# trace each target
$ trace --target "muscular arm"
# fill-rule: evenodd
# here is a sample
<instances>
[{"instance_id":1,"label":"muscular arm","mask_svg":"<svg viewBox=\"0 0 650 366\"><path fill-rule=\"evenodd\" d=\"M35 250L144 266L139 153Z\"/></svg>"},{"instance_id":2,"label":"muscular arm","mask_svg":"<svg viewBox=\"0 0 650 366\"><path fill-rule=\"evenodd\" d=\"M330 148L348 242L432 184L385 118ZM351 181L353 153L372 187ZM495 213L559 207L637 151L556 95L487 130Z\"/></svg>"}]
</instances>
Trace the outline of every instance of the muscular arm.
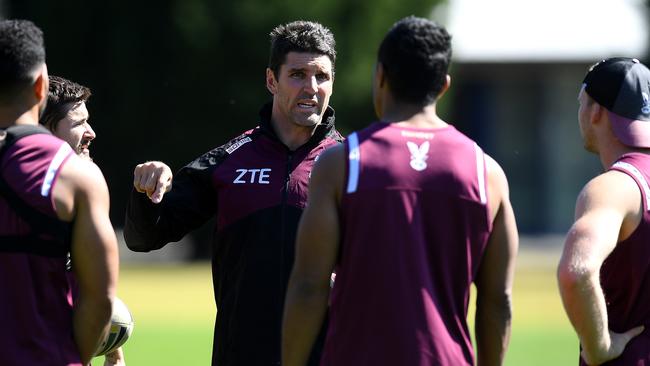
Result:
<instances>
[{"instance_id":1,"label":"muscular arm","mask_svg":"<svg viewBox=\"0 0 650 366\"><path fill-rule=\"evenodd\" d=\"M160 248L170 242L181 240L190 231L197 228L214 215L216 200L213 188L210 183L208 153L182 169L172 178L171 170L161 162L151 162L145 164L159 164L146 171L140 164L134 172L134 186L127 207L124 231L124 237L127 245L131 250L144 252Z\"/></svg>"},{"instance_id":2,"label":"muscular arm","mask_svg":"<svg viewBox=\"0 0 650 366\"><path fill-rule=\"evenodd\" d=\"M516 257L518 248L518 234L514 214L509 199L508 185L505 175L502 170L494 160L486 156L487 176L489 205L493 228L475 282L477 289L477 299L475 327L477 346L477 362L479 366L488 365L501 365L509 342L511 328L512 308L511 299Z\"/></svg>"},{"instance_id":3,"label":"muscular arm","mask_svg":"<svg viewBox=\"0 0 650 366\"><path fill-rule=\"evenodd\" d=\"M641 195L635 182L628 176L619 172L611 171L597 177L587 184L579 196L576 205L576 219L567 236L563 253L558 268L558 279L560 292L566 312L579 337L583 350L583 357L588 364L599 364L620 355L628 341L636 334L637 328L625 333L623 338L609 331L606 305L604 295L600 285L599 276L601 265L607 257L614 249L618 241L629 236L639 223L641 212Z\"/></svg>"},{"instance_id":4,"label":"muscular arm","mask_svg":"<svg viewBox=\"0 0 650 366\"><path fill-rule=\"evenodd\" d=\"M111 312L112 301L115 295L119 266L117 241L109 217L109 196L107 186L99 169L92 163L71 157L69 162L63 166L59 179L53 190L57 212L62 219L74 217L71 248L71 254L73 261L73 268L79 288L73 314L73 334L83 363L87 364L94 354L102 337L108 329Z\"/></svg>"},{"instance_id":5,"label":"muscular arm","mask_svg":"<svg viewBox=\"0 0 650 366\"><path fill-rule=\"evenodd\" d=\"M289 282L285 305L282 340L282 363L286 366L306 365L312 347L322 324L326 310L330 286L330 278L338 254L339 236L338 205L343 178L344 151L342 146L337 146L323 154L312 172L308 203L301 219L297 235L296 256L292 273Z\"/></svg>"}]
</instances>

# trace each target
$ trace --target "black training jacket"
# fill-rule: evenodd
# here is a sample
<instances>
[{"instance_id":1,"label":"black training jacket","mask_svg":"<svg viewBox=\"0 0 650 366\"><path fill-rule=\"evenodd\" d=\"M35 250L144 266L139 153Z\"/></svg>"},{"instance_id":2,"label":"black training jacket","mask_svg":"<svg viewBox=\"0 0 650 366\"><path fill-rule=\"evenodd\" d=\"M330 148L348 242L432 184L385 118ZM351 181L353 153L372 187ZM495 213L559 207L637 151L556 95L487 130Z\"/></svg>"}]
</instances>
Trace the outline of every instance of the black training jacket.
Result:
<instances>
[{"instance_id":1,"label":"black training jacket","mask_svg":"<svg viewBox=\"0 0 650 366\"><path fill-rule=\"evenodd\" d=\"M124 234L127 245L131 250L143 252L161 248L166 244L178 240L216 215L212 253L212 269L215 300L218 309L214 334L212 365L224 366L237 365L280 365L281 322L285 293L293 262L296 231L299 219L306 204L308 183L311 170L318 157L325 149L342 141L341 135L335 130L333 109L329 108L309 142L292 152L277 138L270 123L271 106L269 102L260 112L261 121L259 126L204 154L180 170L173 178L172 188L158 205L152 204L146 195L133 191L127 206ZM312 364L316 365L320 352L315 346Z\"/></svg>"}]
</instances>

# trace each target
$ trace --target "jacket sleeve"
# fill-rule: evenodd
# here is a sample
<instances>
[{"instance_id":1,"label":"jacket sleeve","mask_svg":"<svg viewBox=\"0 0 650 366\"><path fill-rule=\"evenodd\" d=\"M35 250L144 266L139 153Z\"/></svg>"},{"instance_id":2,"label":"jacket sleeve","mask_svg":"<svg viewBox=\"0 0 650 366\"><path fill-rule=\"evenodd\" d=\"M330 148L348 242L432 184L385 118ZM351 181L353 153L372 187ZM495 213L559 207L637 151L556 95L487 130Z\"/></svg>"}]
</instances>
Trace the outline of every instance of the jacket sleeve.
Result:
<instances>
[{"instance_id":1,"label":"jacket sleeve","mask_svg":"<svg viewBox=\"0 0 650 366\"><path fill-rule=\"evenodd\" d=\"M146 195L133 189L127 205L124 232L124 239L129 249L138 252L146 252L161 248L168 243L181 240L187 233L199 227L216 214L217 194L211 176L222 155L214 151L203 155L180 170L173 178L171 191L165 194L161 203L157 204L152 203Z\"/></svg>"}]
</instances>

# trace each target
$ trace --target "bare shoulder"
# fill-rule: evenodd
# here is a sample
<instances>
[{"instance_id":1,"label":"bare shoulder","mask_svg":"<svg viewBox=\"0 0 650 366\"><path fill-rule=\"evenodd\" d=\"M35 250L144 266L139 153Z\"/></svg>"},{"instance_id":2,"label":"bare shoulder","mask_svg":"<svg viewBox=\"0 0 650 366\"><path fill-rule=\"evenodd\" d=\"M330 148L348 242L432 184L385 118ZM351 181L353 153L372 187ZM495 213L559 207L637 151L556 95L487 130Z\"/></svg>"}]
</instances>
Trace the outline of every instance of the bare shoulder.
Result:
<instances>
[{"instance_id":1,"label":"bare shoulder","mask_svg":"<svg viewBox=\"0 0 650 366\"><path fill-rule=\"evenodd\" d=\"M74 155L72 155L60 169L59 175L52 192L56 211L60 219L67 221L71 221L74 217L79 202L86 202L95 201L101 204L108 200L108 189L105 180L101 171L97 165L90 161Z\"/></svg>"},{"instance_id":2,"label":"bare shoulder","mask_svg":"<svg viewBox=\"0 0 650 366\"><path fill-rule=\"evenodd\" d=\"M611 170L597 176L588 182L583 188L578 197L577 206L581 205L586 209L596 207L606 206L608 207L625 209L629 211L637 211L641 202L641 194L638 186L632 177L625 173L615 170Z\"/></svg>"},{"instance_id":3,"label":"bare shoulder","mask_svg":"<svg viewBox=\"0 0 650 366\"><path fill-rule=\"evenodd\" d=\"M499 210L503 208L504 205L510 206L509 199L509 188L507 178L505 173L501 166L491 157L485 153L485 160L487 176L488 205L491 218L494 221Z\"/></svg>"},{"instance_id":4,"label":"bare shoulder","mask_svg":"<svg viewBox=\"0 0 650 366\"><path fill-rule=\"evenodd\" d=\"M337 197L340 197L345 177L345 146L342 144L330 147L319 156L311 174L310 189L311 190L315 187L318 189L333 189Z\"/></svg>"},{"instance_id":5,"label":"bare shoulder","mask_svg":"<svg viewBox=\"0 0 650 366\"><path fill-rule=\"evenodd\" d=\"M323 153L319 155L316 165L319 170L337 170L344 166L345 150L345 145L339 144L326 149Z\"/></svg>"},{"instance_id":6,"label":"bare shoulder","mask_svg":"<svg viewBox=\"0 0 650 366\"><path fill-rule=\"evenodd\" d=\"M501 191L502 189L506 194L508 191L508 184L506 175L504 171L497 161L490 156L486 154L485 155L486 168L488 177L488 183Z\"/></svg>"},{"instance_id":7,"label":"bare shoulder","mask_svg":"<svg viewBox=\"0 0 650 366\"><path fill-rule=\"evenodd\" d=\"M575 214L576 220L583 218L596 217L610 217L609 222L620 221L619 240L627 238L637 227L641 220L643 209L641 192L639 187L633 178L627 174L616 170L610 170L594 178L586 184L578 196L575 209Z\"/></svg>"}]
</instances>

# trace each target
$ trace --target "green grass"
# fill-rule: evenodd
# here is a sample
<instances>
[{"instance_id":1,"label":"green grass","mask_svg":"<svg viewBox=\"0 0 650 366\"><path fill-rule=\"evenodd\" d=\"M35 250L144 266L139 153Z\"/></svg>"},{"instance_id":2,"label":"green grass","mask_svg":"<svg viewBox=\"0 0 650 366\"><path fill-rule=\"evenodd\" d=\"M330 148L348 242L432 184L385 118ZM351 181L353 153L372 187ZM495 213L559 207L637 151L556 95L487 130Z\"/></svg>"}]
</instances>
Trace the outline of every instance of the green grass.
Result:
<instances>
[{"instance_id":1,"label":"green grass","mask_svg":"<svg viewBox=\"0 0 650 366\"><path fill-rule=\"evenodd\" d=\"M131 366L147 365L168 366L181 366L210 365L213 325L215 315L209 263L191 265L162 265L122 266L118 293L132 311L136 322L133 334L124 347L127 364ZM578 358L578 341L566 317L558 294L555 276L555 268L558 253L543 254L523 252L518 261L513 300L514 308L512 337L505 364L509 366L576 365ZM93 365L102 365L103 361L101 357L94 361ZM473 322L473 315L468 321Z\"/></svg>"},{"instance_id":2,"label":"green grass","mask_svg":"<svg viewBox=\"0 0 650 366\"><path fill-rule=\"evenodd\" d=\"M129 307L135 319L133 334L124 346L125 358L128 366L150 365L163 366L178 366L209 365L211 360L213 326L216 311L214 304L209 263L195 265L159 265L125 266L121 267L118 295ZM103 365L103 356L93 360L93 365Z\"/></svg>"}]
</instances>

